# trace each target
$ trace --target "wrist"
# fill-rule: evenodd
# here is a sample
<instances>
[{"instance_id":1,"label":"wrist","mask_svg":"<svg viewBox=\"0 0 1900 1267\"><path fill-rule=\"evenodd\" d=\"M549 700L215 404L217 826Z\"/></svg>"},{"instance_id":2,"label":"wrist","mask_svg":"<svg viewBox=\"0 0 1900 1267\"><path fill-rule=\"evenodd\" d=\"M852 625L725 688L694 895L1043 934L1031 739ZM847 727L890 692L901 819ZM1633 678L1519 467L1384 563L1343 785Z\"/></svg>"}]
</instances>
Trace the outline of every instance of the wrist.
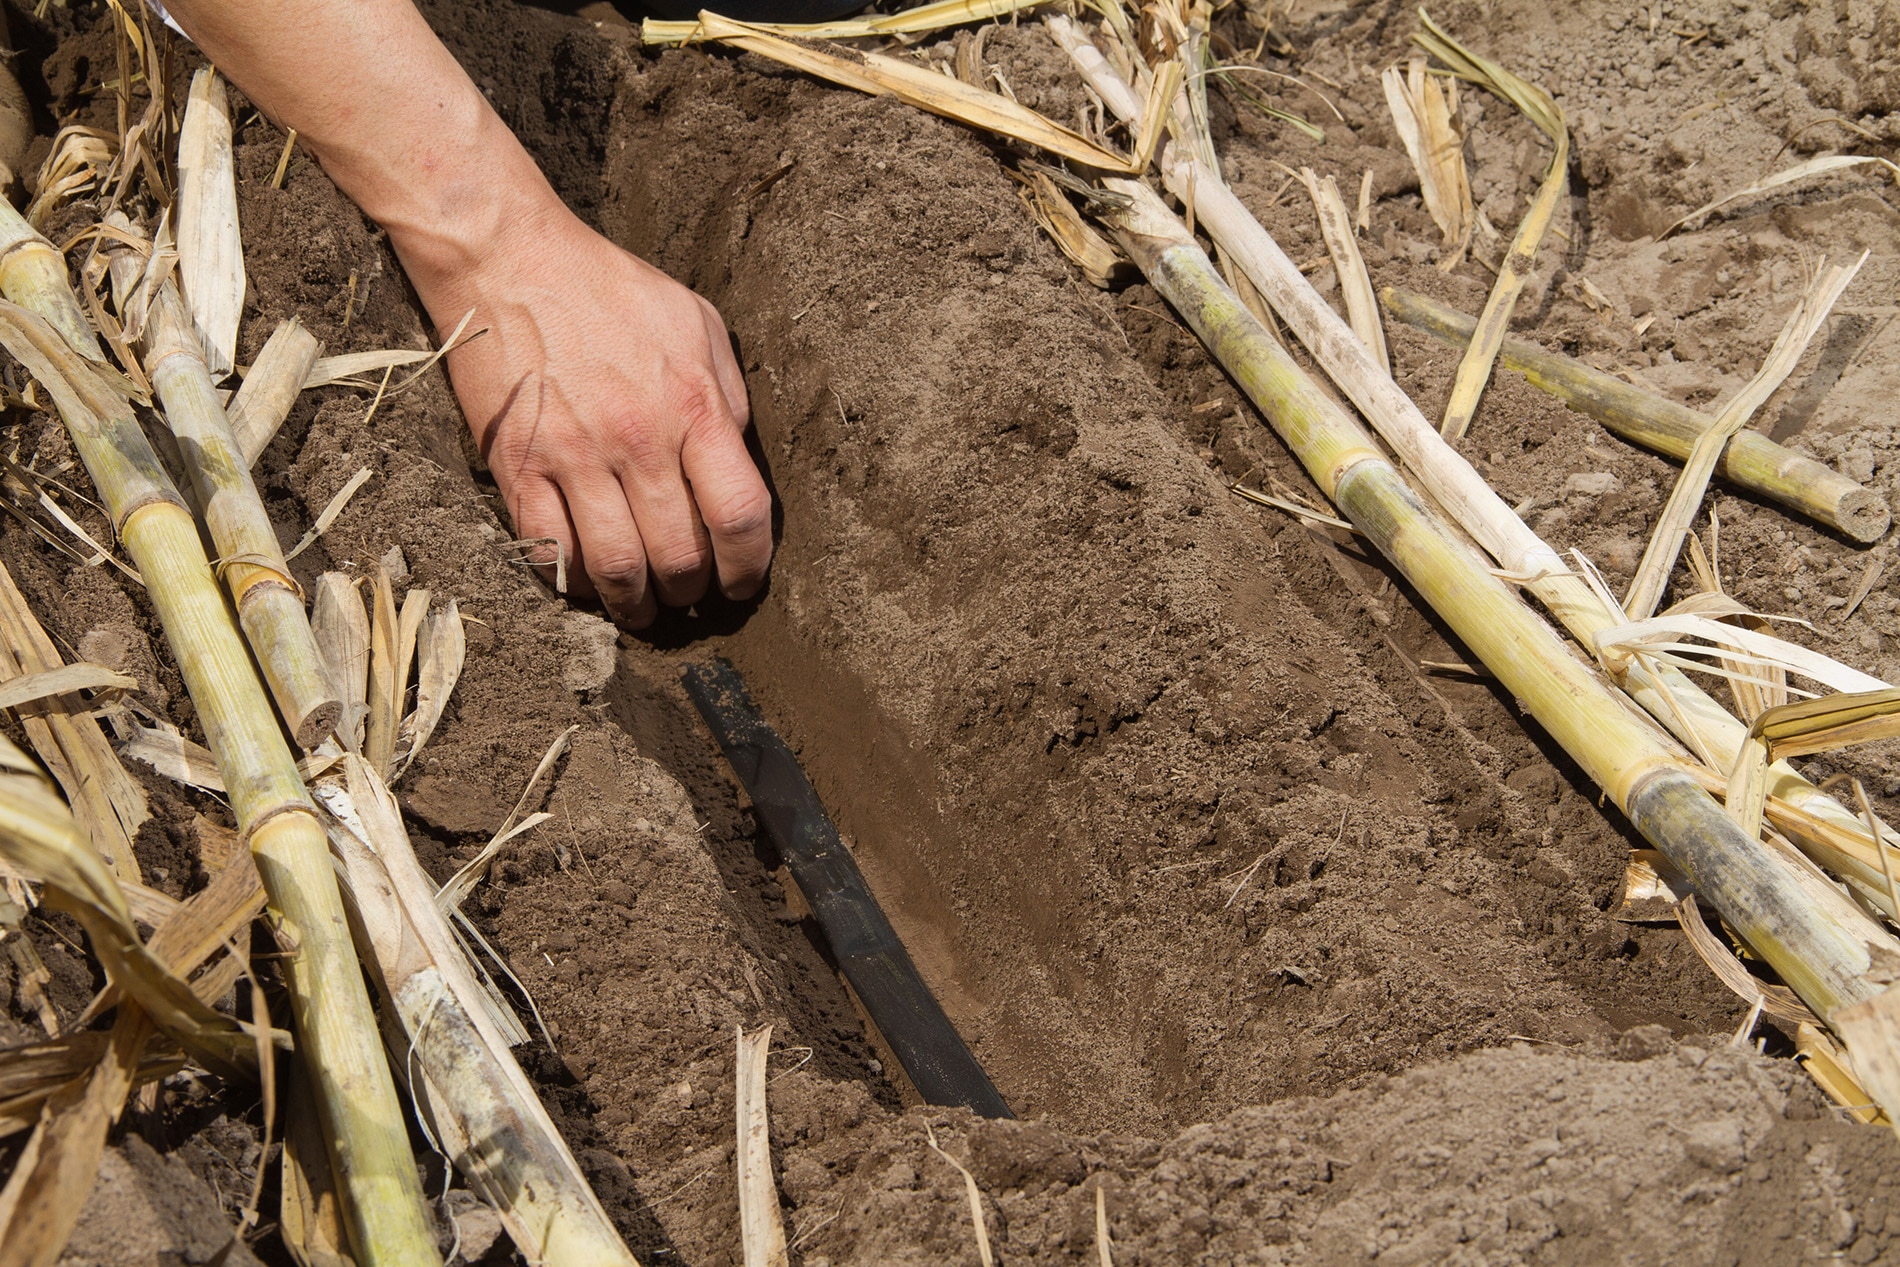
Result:
<instances>
[{"instance_id":1,"label":"wrist","mask_svg":"<svg viewBox=\"0 0 1900 1267\"><path fill-rule=\"evenodd\" d=\"M574 218L525 149L470 82L462 78L465 90L444 103L437 135L406 146L362 150L352 146L319 148L316 155L339 188L385 230L414 287L433 311L440 302L459 302L457 295L484 268L525 242L549 239Z\"/></svg>"}]
</instances>

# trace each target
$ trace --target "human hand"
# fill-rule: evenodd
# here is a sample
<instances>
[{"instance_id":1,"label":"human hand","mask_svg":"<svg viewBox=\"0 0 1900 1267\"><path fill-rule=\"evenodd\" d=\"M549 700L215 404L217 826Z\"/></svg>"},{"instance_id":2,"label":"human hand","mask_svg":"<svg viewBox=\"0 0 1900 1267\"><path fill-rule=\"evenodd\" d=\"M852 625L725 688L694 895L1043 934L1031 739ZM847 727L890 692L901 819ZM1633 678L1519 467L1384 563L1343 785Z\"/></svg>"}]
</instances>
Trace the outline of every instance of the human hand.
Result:
<instances>
[{"instance_id":1,"label":"human hand","mask_svg":"<svg viewBox=\"0 0 1900 1267\"><path fill-rule=\"evenodd\" d=\"M563 205L533 160L408 0L170 0L169 6L207 55L271 118L295 133L341 189L384 229L438 328L447 333L471 310L487 334L448 356L451 378L478 444L491 466L521 537L553 539L539 563L563 558L574 589L597 592L618 621L638 628L654 619L657 601L682 605L699 599L715 572L724 593L740 599L758 590L771 556L769 495L743 444L748 415L744 385L713 307L589 229Z\"/></svg>"},{"instance_id":2,"label":"human hand","mask_svg":"<svg viewBox=\"0 0 1900 1267\"><path fill-rule=\"evenodd\" d=\"M471 266L437 275L413 264L408 270L439 329L447 332L472 308L474 328L488 331L448 355L450 376L478 446L490 465L521 538L553 539L530 555L551 577L559 550L571 590L597 593L617 622L634 629L652 623L658 602L687 606L702 597L715 572L722 592L736 600L751 596L762 583L772 552L769 493L743 442L750 415L745 388L720 316L711 304L591 230L558 203L511 230Z\"/></svg>"}]
</instances>

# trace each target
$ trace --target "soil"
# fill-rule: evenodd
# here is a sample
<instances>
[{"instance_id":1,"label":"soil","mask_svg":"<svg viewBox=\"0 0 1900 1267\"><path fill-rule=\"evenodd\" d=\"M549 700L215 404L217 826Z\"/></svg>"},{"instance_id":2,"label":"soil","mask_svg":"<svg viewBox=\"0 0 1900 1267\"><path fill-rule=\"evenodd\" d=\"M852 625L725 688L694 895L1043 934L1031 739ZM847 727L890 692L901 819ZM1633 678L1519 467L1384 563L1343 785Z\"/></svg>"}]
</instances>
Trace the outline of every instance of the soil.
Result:
<instances>
[{"instance_id":1,"label":"soil","mask_svg":"<svg viewBox=\"0 0 1900 1267\"><path fill-rule=\"evenodd\" d=\"M378 407L346 388L309 392L257 469L286 541L363 465L376 478L296 568L301 580L383 559L469 616L470 660L446 719L398 790L424 863L445 876L505 819L551 741L575 728L544 805L550 813L469 907L536 1001L552 1038L519 1053L642 1262L739 1262L731 1135L734 1026L774 1025L773 1139L798 1262L975 1261L965 1183L925 1134L971 1170L1004 1262L1095 1262L1098 1190L1119 1263L1783 1263L1900 1257L1893 1137L1840 1120L1764 1025L1763 1053L1729 1041L1745 1014L1673 928L1615 920L1632 830L1491 680L1427 668L1468 658L1400 579L1351 537L1237 500L1236 479L1318 496L1251 407L1148 287L1091 288L1021 210L1006 149L951 123L714 50L642 53L610 15L438 0L422 6L569 200L607 234L712 298L733 326L780 522L771 587L752 604L706 603L634 638L562 599L515 561L505 511L438 376ZM1892 158L1900 132L1893 9L1677 0L1549 6L1461 0L1433 13L1446 28L1555 92L1574 125L1570 189L1514 324L1519 333L1701 406L1752 376L1817 259L1873 251L1829 328L1756 425L1893 497L1897 490L1900 220L1892 184L1855 172L1757 197L1658 241L1675 218L1803 155L1840 146ZM802 760L921 970L1021 1121L921 1107L830 965L799 897L677 682L684 664L728 657ZM1324 127L1324 144L1216 92L1223 164L1242 198L1337 300L1310 205L1280 164L1372 183L1371 276L1477 310L1491 275L1471 260L1448 271L1377 84L1415 27L1409 7L1303 0L1274 12L1280 71L1249 90ZM240 205L251 284L240 362L294 312L335 352L427 344L430 334L382 236L300 155L272 190L283 134L240 110ZM1499 371L1463 447L1541 534L1626 584L1676 470ZM254 1102L176 1083L128 1129L67 1261L206 1261L224 1245L200 1197L234 1217L264 1156ZM1697 524L1744 603L1808 620L1794 635L1888 680L1900 680L1900 601L1882 584L1844 616L1872 552L1722 485ZM139 677L143 704L188 725L189 705L145 602L104 569L75 568L7 520L0 555L54 635ZM28 77L53 123L109 109L110 26L83 5L13 22L44 70ZM1536 132L1500 102L1464 94L1473 195L1508 238L1547 161ZM1086 96L1035 22L991 28L981 54L1023 103L1070 122ZM158 821L139 841L150 882L181 895L202 882L193 819L221 808L148 776ZM1457 353L1394 324L1394 372L1428 415L1443 409ZM69 926L33 923L57 1008L76 1014L94 984ZM166 1248L99 1249L138 1200L197 1211ZM1893 811L1900 768L1880 745L1811 762L1814 776L1853 772ZM9 440L50 463L68 453L56 428L32 417ZM1235 7L1216 30L1249 49L1261 32ZM33 1012L10 993L7 1032L23 1037Z\"/></svg>"}]
</instances>

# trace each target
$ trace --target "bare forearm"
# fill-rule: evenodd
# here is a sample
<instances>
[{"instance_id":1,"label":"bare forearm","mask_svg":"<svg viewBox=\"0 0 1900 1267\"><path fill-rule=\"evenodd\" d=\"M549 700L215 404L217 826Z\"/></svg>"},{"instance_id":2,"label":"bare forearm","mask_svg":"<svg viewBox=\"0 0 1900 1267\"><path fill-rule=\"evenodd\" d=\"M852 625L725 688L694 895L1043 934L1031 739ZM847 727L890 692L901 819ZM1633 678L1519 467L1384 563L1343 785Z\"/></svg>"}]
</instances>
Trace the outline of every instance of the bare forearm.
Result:
<instances>
[{"instance_id":1,"label":"bare forearm","mask_svg":"<svg viewBox=\"0 0 1900 1267\"><path fill-rule=\"evenodd\" d=\"M166 0L174 16L225 75L278 124L295 129L338 186L383 227L439 328L473 311L486 334L449 354L449 372L472 431L505 496L519 536L555 543L543 562L574 562L616 617L635 627L652 620L657 602L696 603L715 571L726 594L741 598L758 590L772 553L770 498L743 442L750 406L720 317L710 304L587 228L560 201L534 163L408 0Z\"/></svg>"},{"instance_id":2,"label":"bare forearm","mask_svg":"<svg viewBox=\"0 0 1900 1267\"><path fill-rule=\"evenodd\" d=\"M535 164L408 0L169 0L168 9L215 65L271 119L297 133L337 185L385 229L421 290L455 275L507 232L532 231L536 223L567 214Z\"/></svg>"}]
</instances>

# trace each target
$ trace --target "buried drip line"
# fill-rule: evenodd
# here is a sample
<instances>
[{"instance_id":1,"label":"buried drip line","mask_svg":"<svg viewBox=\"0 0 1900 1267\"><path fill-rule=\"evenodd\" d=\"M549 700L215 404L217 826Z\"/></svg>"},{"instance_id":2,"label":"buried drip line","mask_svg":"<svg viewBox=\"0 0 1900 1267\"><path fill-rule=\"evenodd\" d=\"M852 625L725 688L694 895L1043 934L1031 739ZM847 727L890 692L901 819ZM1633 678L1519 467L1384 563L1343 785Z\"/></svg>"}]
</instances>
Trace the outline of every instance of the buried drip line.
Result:
<instances>
[{"instance_id":1,"label":"buried drip line","mask_svg":"<svg viewBox=\"0 0 1900 1267\"><path fill-rule=\"evenodd\" d=\"M931 1105L964 1106L987 1118L1011 1118L1015 1116L923 980L793 753L753 702L738 671L724 661L686 669L682 678L686 691L712 731L753 805L757 816L806 899L834 957L865 1010L923 1100Z\"/></svg>"}]
</instances>

